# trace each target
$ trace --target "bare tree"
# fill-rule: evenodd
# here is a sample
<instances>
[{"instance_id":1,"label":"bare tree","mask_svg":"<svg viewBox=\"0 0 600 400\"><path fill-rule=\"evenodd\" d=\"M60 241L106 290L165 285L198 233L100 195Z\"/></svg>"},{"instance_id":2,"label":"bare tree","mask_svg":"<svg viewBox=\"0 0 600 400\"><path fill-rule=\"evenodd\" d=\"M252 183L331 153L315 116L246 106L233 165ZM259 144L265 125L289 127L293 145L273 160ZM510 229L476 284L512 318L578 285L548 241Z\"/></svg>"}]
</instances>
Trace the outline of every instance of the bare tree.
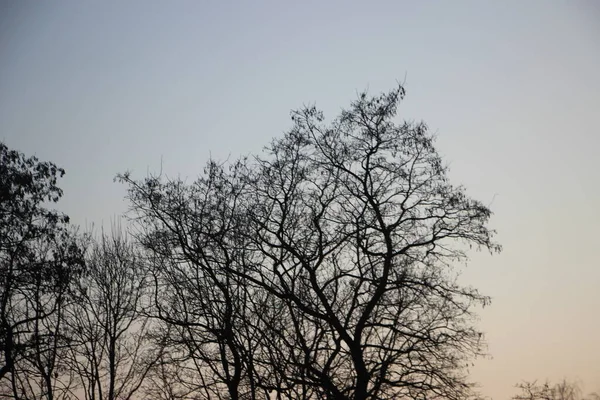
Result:
<instances>
[{"instance_id":1,"label":"bare tree","mask_svg":"<svg viewBox=\"0 0 600 400\"><path fill-rule=\"evenodd\" d=\"M393 124L397 104L405 92L400 88L382 96L370 98L363 94L329 126L323 125L323 115L312 107L292 114L296 125L283 139L274 141L253 171L248 212L251 217L256 249L265 256L253 277L290 304L291 324L285 334L296 355L295 368L305 372L290 377L307 376L306 383L316 385L332 398L449 397L465 397L468 386L461 371L471 357L480 353L481 334L470 326L472 304L487 304L488 299L472 289L459 286L449 273L450 263L465 259L464 246L456 245L457 241L496 250L500 248L491 241L492 232L485 227L491 212L480 203L469 199L462 188L449 185L444 169L423 124Z\"/></svg>"},{"instance_id":2,"label":"bare tree","mask_svg":"<svg viewBox=\"0 0 600 400\"><path fill-rule=\"evenodd\" d=\"M173 271L155 281L157 288L168 278L171 288L181 285L182 290L173 290L171 301L157 299L156 304L169 304L168 315L181 315L175 320L162 319L187 331L178 331L174 337L227 350L196 358L206 366L221 365L217 377L228 389L230 398L242 398L230 389L239 375L250 388L249 398L274 394L279 398L374 399L406 397L462 399L471 394L465 366L483 351L482 334L473 327L473 306L488 304L489 299L473 288L460 286L451 270L454 263L466 260L469 246L499 251L487 226L491 213L483 204L469 198L462 187L452 186L424 124L394 123L398 102L405 96L402 87L372 99L363 94L329 126L313 106L293 113L294 126L282 139L274 140L262 156L233 164L229 170L213 162L194 185L177 180L164 182L159 176L136 182L127 174L119 177L128 184L133 215L141 226L146 247L162 257L159 271Z\"/></svg>"},{"instance_id":3,"label":"bare tree","mask_svg":"<svg viewBox=\"0 0 600 400\"><path fill-rule=\"evenodd\" d=\"M252 289L239 277L243 275L245 249L239 240L242 236L238 234L235 223L241 184L225 174L219 165L212 163L207 166L206 176L189 186L176 181L163 184L154 177L139 185L123 176L132 185L130 198L135 208L149 212L138 220L140 228L138 238L152 256L152 276L154 283L154 317L163 322L162 334L157 337L169 350L171 369L177 365L179 371L187 371L179 376L180 384L201 398L231 399L256 398L256 389L251 378L252 343L247 340L247 322L252 320L250 302L246 300ZM165 365L160 379L165 379ZM148 199L152 205L145 204Z\"/></svg>"},{"instance_id":4,"label":"bare tree","mask_svg":"<svg viewBox=\"0 0 600 400\"><path fill-rule=\"evenodd\" d=\"M71 339L64 327L66 310L74 302L73 289L77 276L64 275L55 280L44 274L40 269L33 276L32 286L28 298L23 299L25 307L29 308L35 318L31 318L22 328L31 334L27 343L28 348L15 366L12 375L13 397L23 399L43 399L54 400L72 398L76 382L75 377L67 367L65 359L71 345ZM53 252L46 259L65 259L69 256L63 252L71 250L53 246L53 249L47 248L42 252ZM77 246L73 243L73 247L79 250L83 247ZM70 274L67 270L60 274Z\"/></svg>"},{"instance_id":5,"label":"bare tree","mask_svg":"<svg viewBox=\"0 0 600 400\"><path fill-rule=\"evenodd\" d=\"M78 283L78 301L69 308L67 322L72 341L69 356L70 369L78 376L86 400L100 400L131 399L141 387L150 369L159 358L151 347L147 336L149 321L141 312L147 279L140 254L119 228L113 228L111 235L102 233L97 241L92 245L87 258L87 270Z\"/></svg>"}]
</instances>

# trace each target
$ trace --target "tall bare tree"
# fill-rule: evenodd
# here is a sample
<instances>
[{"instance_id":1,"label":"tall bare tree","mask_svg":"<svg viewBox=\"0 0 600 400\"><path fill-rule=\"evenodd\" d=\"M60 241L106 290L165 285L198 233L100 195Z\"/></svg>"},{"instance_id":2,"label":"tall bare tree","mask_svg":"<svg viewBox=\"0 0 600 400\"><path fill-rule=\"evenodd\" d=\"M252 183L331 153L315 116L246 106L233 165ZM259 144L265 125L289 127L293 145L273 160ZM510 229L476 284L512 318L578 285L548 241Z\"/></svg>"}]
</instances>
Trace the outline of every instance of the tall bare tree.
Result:
<instances>
[{"instance_id":1,"label":"tall bare tree","mask_svg":"<svg viewBox=\"0 0 600 400\"><path fill-rule=\"evenodd\" d=\"M285 334L296 355L293 370L305 371L286 375L291 377L306 376L306 382L324 389L327 396L333 398L450 397L464 397L468 388L462 366L481 349L481 334L471 326L471 305L488 303L476 290L459 286L450 273L451 263L465 259L464 243L499 251L486 226L491 212L479 202L469 199L462 188L452 186L424 124L395 124L393 120L404 91L399 89L372 99L363 94L330 125L324 125L322 114L313 107L292 114L296 125L283 139L274 141L251 175L249 208L256 247L269 261L267 269L264 260L253 277L289 304L292 322Z\"/></svg>"},{"instance_id":2,"label":"tall bare tree","mask_svg":"<svg viewBox=\"0 0 600 400\"><path fill-rule=\"evenodd\" d=\"M128 184L133 214L143 231L141 238L147 248L160 256L160 271L170 271L163 279L173 279L169 287L184 285L186 295L157 298L156 305L169 304L169 315L180 315L177 321L164 321L193 331L175 331L175 337L189 343L196 340L227 349L199 359L206 366L221 365L217 376L233 399L242 396L230 389L240 375L252 390L246 392L251 399L273 394L279 398L372 399L407 397L460 399L471 395L465 366L483 351L482 333L473 327L473 306L488 304L489 299L474 289L460 285L451 269L454 263L466 260L469 247L500 251L487 226L491 210L466 195L464 188L450 184L444 167L424 124L396 123L394 119L405 90L399 88L372 98L363 93L329 125L314 106L292 113L294 127L282 138L273 141L263 155L233 164L229 170L213 162L195 184L152 177L136 182L127 174L119 177ZM214 339L223 332L222 342Z\"/></svg>"}]
</instances>

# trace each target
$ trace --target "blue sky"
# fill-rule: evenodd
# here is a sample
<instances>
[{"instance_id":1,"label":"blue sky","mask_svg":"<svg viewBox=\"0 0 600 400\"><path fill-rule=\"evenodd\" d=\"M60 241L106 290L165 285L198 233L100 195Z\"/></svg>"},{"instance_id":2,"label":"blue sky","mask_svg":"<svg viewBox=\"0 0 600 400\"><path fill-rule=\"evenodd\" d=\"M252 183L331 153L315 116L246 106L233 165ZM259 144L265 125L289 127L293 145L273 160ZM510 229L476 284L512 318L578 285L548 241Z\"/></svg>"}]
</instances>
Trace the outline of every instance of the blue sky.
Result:
<instances>
[{"instance_id":1,"label":"blue sky","mask_svg":"<svg viewBox=\"0 0 600 400\"><path fill-rule=\"evenodd\" d=\"M451 168L451 179L466 186L471 195L489 204L495 213L492 223L505 250L501 255L475 254L463 278L493 297L493 304L481 312L481 325L486 332L493 358L478 361L472 373L486 395L505 400L514 392L512 385L523 379L580 379L587 391L600 390L600 268L596 251L597 228L600 224L600 175L597 155L600 142L597 120L600 109L600 5L594 1L390 2L176 1L81 2L67 0L58 2L5 1L0 3L0 139L13 148L56 162L68 171L62 183L65 193L61 206L79 225L106 224L125 211L124 188L112 180L116 173L131 169L137 178L161 168L168 175L195 178L210 155L218 158L253 153L291 126L289 110L313 102L332 118L363 88L376 93L405 80L407 95L398 118L425 121L438 136L438 149Z\"/></svg>"}]
</instances>

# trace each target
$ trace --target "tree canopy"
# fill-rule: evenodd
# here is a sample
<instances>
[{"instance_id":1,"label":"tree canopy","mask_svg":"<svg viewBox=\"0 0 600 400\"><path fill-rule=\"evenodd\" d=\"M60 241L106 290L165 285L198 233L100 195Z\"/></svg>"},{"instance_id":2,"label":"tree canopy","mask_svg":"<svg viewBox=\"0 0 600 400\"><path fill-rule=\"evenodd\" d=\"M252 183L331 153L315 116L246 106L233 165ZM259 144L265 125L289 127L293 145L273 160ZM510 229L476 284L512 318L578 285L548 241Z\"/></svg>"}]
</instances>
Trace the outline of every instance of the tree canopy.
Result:
<instances>
[{"instance_id":1,"label":"tree canopy","mask_svg":"<svg viewBox=\"0 0 600 400\"><path fill-rule=\"evenodd\" d=\"M49 392L55 371L58 351L65 344L60 333L62 320L61 313L69 297L69 285L82 270L84 263L82 253L68 227L69 217L44 206L57 202L63 194L57 183L58 179L64 175L64 170L52 163L39 161L36 157L27 157L0 142L0 347L3 362L0 366L0 383L10 386L15 397L30 391L31 383L28 378L35 376L40 378L35 384L43 392Z\"/></svg>"},{"instance_id":2,"label":"tree canopy","mask_svg":"<svg viewBox=\"0 0 600 400\"><path fill-rule=\"evenodd\" d=\"M447 171L435 149L434 138L423 123L395 122L395 117L405 89L399 88L373 98L364 93L329 124L314 106L292 112L293 128L280 139L275 139L261 155L231 163L209 162L203 174L193 183L153 176L136 181L127 173L119 178L129 185L130 214L138 228L138 238L153 259L156 316L172 328L172 343L197 370L198 382L189 384L219 397L222 390L231 398L256 398L261 390L285 398L372 399L405 397L462 399L471 393L464 367L483 350L482 334L473 325L473 306L487 304L490 300L472 288L458 284L451 264L466 259L469 246L500 251L487 224L492 212L487 207L467 195L463 187L450 184Z\"/></svg>"},{"instance_id":3,"label":"tree canopy","mask_svg":"<svg viewBox=\"0 0 600 400\"><path fill-rule=\"evenodd\" d=\"M266 146L261 154L225 162L210 160L194 182L151 175L137 180L127 173L117 176L128 188L130 234L116 228L109 234L76 234L67 216L49 208L63 193L57 185L65 170L0 145L0 329L2 361L0 368L0 398L60 400L175 399L318 399L359 400L403 398L463 400L475 395L467 370L475 358L485 353L485 342L475 323L477 307L488 305L489 298L459 281L453 265L465 262L471 248L501 251L488 224L492 211L450 180L425 123L399 122L396 116L405 91L401 86L373 98L364 92L329 123L315 106L292 112L292 129Z\"/></svg>"}]
</instances>

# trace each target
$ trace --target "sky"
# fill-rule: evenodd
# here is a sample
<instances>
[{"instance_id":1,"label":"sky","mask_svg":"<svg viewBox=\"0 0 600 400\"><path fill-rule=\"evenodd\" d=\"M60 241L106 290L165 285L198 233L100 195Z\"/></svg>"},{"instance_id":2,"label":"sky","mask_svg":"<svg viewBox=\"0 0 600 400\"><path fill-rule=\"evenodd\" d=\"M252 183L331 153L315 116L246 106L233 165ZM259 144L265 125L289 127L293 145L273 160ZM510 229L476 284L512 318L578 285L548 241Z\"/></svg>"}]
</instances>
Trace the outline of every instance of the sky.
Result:
<instances>
[{"instance_id":1,"label":"sky","mask_svg":"<svg viewBox=\"0 0 600 400\"><path fill-rule=\"evenodd\" d=\"M68 171L61 183L65 193L59 207L83 227L105 225L126 211L125 187L113 181L115 174L130 170L137 179L162 169L164 175L194 180L210 156L221 159L254 153L292 126L289 113L305 104L315 104L331 119L363 89L376 94L404 81L408 96L399 109L399 119L425 121L437 137L437 148L450 168L452 182L464 184L471 196L489 205L494 213L491 223L504 250L501 254L474 253L461 278L492 297L492 305L480 311L480 327L486 332L490 357L478 360L471 372L483 395L499 400L511 398L519 381L567 378L580 381L586 392L600 391L600 264L596 248L600 218L600 171L598 164L600 100L600 3L593 1L301 1L76 1L36 2L1 0L0 5L0 139L11 148L55 162Z\"/></svg>"}]
</instances>

